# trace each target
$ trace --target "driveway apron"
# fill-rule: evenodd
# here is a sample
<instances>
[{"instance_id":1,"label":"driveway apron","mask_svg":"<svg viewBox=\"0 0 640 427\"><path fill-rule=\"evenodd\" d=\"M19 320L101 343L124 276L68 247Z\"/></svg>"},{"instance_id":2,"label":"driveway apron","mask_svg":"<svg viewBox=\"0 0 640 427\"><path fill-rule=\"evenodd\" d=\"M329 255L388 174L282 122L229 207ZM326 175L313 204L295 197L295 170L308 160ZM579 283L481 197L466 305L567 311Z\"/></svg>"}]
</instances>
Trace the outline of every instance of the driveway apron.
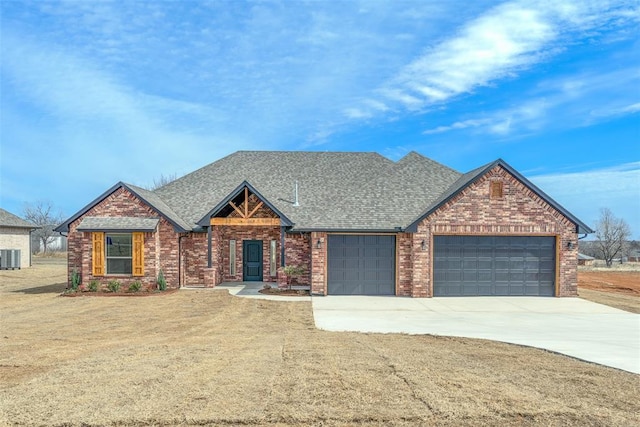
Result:
<instances>
[{"instance_id":1,"label":"driveway apron","mask_svg":"<svg viewBox=\"0 0 640 427\"><path fill-rule=\"evenodd\" d=\"M328 296L311 298L316 326L322 330L442 335L486 339L542 348L584 360L640 374L640 315L627 312L578 298L508 297L465 297L420 299L397 297Z\"/></svg>"}]
</instances>

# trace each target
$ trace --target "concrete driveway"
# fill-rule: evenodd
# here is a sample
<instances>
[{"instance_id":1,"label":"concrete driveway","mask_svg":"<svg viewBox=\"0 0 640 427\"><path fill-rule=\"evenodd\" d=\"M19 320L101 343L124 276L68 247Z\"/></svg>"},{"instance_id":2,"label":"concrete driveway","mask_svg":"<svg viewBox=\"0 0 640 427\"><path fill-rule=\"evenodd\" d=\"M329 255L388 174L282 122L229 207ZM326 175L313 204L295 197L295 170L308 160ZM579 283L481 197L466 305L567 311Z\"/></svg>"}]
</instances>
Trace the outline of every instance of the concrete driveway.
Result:
<instances>
[{"instance_id":1,"label":"concrete driveway","mask_svg":"<svg viewBox=\"0 0 640 427\"><path fill-rule=\"evenodd\" d=\"M321 329L332 331L347 331L443 335L487 339L547 349L580 359L640 374L640 315L627 312L578 298L508 297L439 298L421 299L396 297L328 296L311 298L316 326Z\"/></svg>"}]
</instances>

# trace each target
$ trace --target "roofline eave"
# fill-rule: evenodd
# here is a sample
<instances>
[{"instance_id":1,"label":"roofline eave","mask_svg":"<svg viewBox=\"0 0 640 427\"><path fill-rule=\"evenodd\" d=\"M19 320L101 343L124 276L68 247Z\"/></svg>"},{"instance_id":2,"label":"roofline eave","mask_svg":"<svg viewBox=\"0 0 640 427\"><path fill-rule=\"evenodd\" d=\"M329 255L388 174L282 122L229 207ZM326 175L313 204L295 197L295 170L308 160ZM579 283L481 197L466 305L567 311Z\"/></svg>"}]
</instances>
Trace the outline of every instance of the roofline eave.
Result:
<instances>
[{"instance_id":1,"label":"roofline eave","mask_svg":"<svg viewBox=\"0 0 640 427\"><path fill-rule=\"evenodd\" d=\"M186 229L174 221L159 209L122 181L119 181L95 199L85 206L75 214L58 226L52 230L60 233L65 232L69 232L69 225L76 220L84 215L91 209L119 188L124 188L126 189L147 205L155 210L165 219L172 224L176 232L187 232L192 230Z\"/></svg>"},{"instance_id":2,"label":"roofline eave","mask_svg":"<svg viewBox=\"0 0 640 427\"><path fill-rule=\"evenodd\" d=\"M593 234L595 231L581 221L538 187L503 160L500 158L487 165L483 168L462 186L450 195L435 205L431 207L405 228L409 232L416 232L418 224L465 189L477 181L481 177L496 166L500 166L507 170L509 173L539 196L543 200L550 205L573 223L576 227L576 233L581 234Z\"/></svg>"},{"instance_id":3,"label":"roofline eave","mask_svg":"<svg viewBox=\"0 0 640 427\"><path fill-rule=\"evenodd\" d=\"M241 192L244 187L246 187L254 194L275 213L279 216L281 222L281 226L286 227L294 226L294 223L272 204L258 191L247 181L245 180L231 192L203 217L195 224L203 227L207 227L211 225L210 219L218 213L234 198Z\"/></svg>"}]
</instances>

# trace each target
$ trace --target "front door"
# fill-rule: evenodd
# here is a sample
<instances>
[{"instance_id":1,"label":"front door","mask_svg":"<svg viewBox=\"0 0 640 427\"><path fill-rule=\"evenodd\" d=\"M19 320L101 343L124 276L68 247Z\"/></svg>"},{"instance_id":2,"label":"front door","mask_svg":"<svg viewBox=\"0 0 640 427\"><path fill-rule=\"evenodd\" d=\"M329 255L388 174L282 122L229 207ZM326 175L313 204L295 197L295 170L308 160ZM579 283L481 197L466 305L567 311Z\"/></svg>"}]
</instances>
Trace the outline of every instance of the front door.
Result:
<instances>
[{"instance_id":1,"label":"front door","mask_svg":"<svg viewBox=\"0 0 640 427\"><path fill-rule=\"evenodd\" d=\"M262 241L258 240L245 240L243 243L243 281L263 281L263 258Z\"/></svg>"}]
</instances>

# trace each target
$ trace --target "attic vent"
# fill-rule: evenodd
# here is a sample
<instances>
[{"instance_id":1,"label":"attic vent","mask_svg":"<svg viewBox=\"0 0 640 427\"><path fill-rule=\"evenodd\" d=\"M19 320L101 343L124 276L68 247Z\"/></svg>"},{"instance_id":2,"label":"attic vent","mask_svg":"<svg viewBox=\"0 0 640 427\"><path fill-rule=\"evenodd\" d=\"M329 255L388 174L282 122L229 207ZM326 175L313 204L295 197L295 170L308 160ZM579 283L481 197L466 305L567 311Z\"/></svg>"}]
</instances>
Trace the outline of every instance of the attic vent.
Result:
<instances>
[{"instance_id":1,"label":"attic vent","mask_svg":"<svg viewBox=\"0 0 640 427\"><path fill-rule=\"evenodd\" d=\"M503 182L501 181L492 181L490 184L490 199L501 199L503 196Z\"/></svg>"},{"instance_id":2,"label":"attic vent","mask_svg":"<svg viewBox=\"0 0 640 427\"><path fill-rule=\"evenodd\" d=\"M293 206L296 207L301 206L299 205L298 190L298 182L296 179L294 186L294 201Z\"/></svg>"}]
</instances>

